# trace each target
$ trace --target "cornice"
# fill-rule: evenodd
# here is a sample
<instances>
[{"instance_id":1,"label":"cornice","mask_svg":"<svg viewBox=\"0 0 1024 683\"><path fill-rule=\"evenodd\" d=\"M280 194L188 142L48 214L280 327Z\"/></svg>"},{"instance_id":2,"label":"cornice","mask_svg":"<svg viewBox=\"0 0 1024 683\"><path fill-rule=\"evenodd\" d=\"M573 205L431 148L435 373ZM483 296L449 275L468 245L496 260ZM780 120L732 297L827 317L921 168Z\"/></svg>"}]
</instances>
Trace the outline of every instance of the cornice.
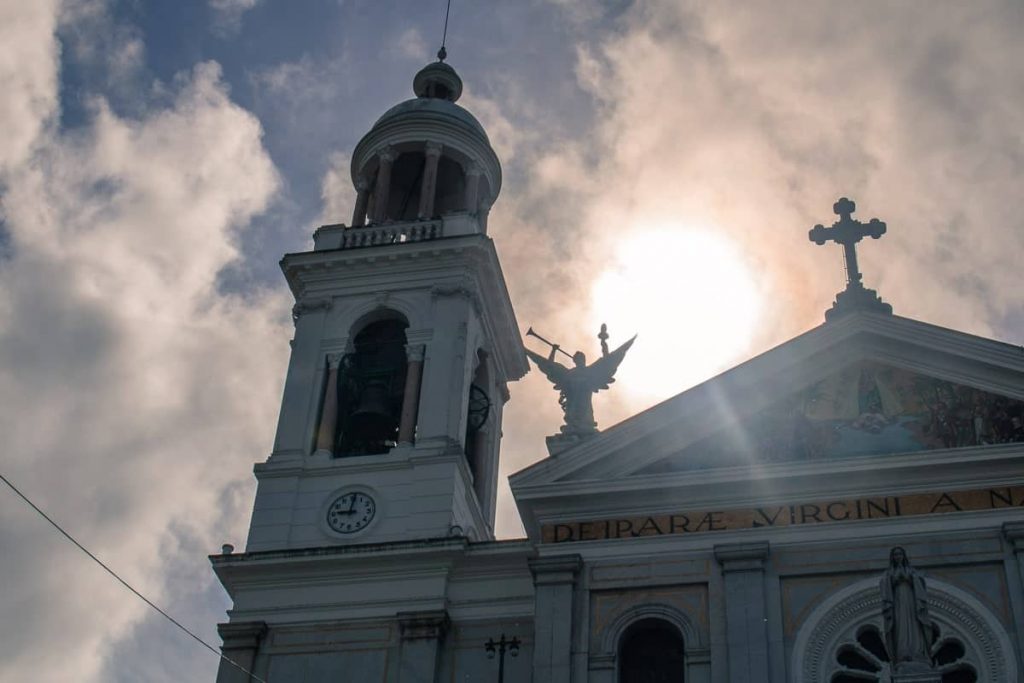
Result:
<instances>
[{"instance_id":1,"label":"cornice","mask_svg":"<svg viewBox=\"0 0 1024 683\"><path fill-rule=\"evenodd\" d=\"M527 531L533 539L541 524L618 517L672 514L682 511L679 501L686 501L685 508L699 510L770 506L835 499L887 496L1020 485L1024 478L1024 443L993 446L870 456L797 463L779 463L757 467L736 467L677 473L626 477L609 480L598 479L541 483L514 488L515 499Z\"/></svg>"}]
</instances>

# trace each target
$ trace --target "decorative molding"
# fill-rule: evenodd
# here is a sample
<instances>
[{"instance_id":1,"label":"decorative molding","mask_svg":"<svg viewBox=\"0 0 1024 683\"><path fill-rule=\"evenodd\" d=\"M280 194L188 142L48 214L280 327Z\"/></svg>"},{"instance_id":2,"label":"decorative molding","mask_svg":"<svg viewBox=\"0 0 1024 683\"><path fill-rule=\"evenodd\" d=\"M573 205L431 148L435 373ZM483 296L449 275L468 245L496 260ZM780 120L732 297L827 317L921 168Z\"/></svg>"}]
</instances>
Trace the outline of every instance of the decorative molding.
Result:
<instances>
[{"instance_id":1,"label":"decorative molding","mask_svg":"<svg viewBox=\"0 0 1024 683\"><path fill-rule=\"evenodd\" d=\"M703 644L700 637L700 631L689 616L675 606L659 603L645 603L630 607L620 614L605 627L600 643L600 655L613 656L617 653L622 636L631 625L644 619L653 618L664 621L676 627L684 642L685 652L688 660L693 651L701 651Z\"/></svg>"},{"instance_id":2,"label":"decorative molding","mask_svg":"<svg viewBox=\"0 0 1024 683\"><path fill-rule=\"evenodd\" d=\"M327 297L319 299L313 299L305 301L300 301L295 304L292 309L292 314L293 322L297 322L300 317L305 314L313 311L322 310L326 311L331 309L333 304L333 300Z\"/></svg>"},{"instance_id":3,"label":"decorative molding","mask_svg":"<svg viewBox=\"0 0 1024 683\"><path fill-rule=\"evenodd\" d=\"M451 297L462 297L469 301L478 315L482 314L482 305L477 292L465 285L457 285L453 286L443 285L436 285L431 288L431 295L432 299Z\"/></svg>"},{"instance_id":4,"label":"decorative molding","mask_svg":"<svg viewBox=\"0 0 1024 683\"><path fill-rule=\"evenodd\" d=\"M425 344L406 344L406 353L408 362L423 362L425 354Z\"/></svg>"},{"instance_id":5,"label":"decorative molding","mask_svg":"<svg viewBox=\"0 0 1024 683\"><path fill-rule=\"evenodd\" d=\"M534 558L527 561L534 578L535 586L544 585L556 585L573 584L576 577L583 565L582 557L576 554Z\"/></svg>"},{"instance_id":6,"label":"decorative molding","mask_svg":"<svg viewBox=\"0 0 1024 683\"><path fill-rule=\"evenodd\" d=\"M1024 552L1024 522L1005 522L1002 526L1002 533L1011 546L1015 553L1020 553Z\"/></svg>"},{"instance_id":7,"label":"decorative molding","mask_svg":"<svg viewBox=\"0 0 1024 683\"><path fill-rule=\"evenodd\" d=\"M721 565L723 573L739 571L763 571L765 562L769 553L769 541L757 542L714 545L713 551L716 559Z\"/></svg>"},{"instance_id":8,"label":"decorative molding","mask_svg":"<svg viewBox=\"0 0 1024 683\"><path fill-rule=\"evenodd\" d=\"M223 642L222 650L250 649L254 650L258 648L261 641L266 634L268 629L267 624L263 621L247 621L243 622L233 622L217 624L217 631Z\"/></svg>"},{"instance_id":9,"label":"decorative molding","mask_svg":"<svg viewBox=\"0 0 1024 683\"><path fill-rule=\"evenodd\" d=\"M450 626L450 618L445 610L433 610L422 612L401 612L397 614L402 641L428 639L439 639L443 638Z\"/></svg>"}]
</instances>

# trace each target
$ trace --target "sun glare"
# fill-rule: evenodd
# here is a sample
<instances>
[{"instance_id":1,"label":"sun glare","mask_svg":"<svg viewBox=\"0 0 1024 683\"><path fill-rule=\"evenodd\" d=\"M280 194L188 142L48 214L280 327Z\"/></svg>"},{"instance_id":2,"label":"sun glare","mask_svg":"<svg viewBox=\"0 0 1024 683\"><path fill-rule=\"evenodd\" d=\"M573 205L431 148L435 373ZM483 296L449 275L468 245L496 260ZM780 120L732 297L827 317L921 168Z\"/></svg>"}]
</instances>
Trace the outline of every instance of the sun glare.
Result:
<instances>
[{"instance_id":1,"label":"sun glare","mask_svg":"<svg viewBox=\"0 0 1024 683\"><path fill-rule=\"evenodd\" d=\"M618 247L615 261L599 276L591 290L591 307L594 327L608 323L611 349L635 333L639 338L617 374L619 387L628 393L663 400L722 370L747 349L761 305L758 287L740 253L731 242L706 229L663 228L636 233Z\"/></svg>"}]
</instances>

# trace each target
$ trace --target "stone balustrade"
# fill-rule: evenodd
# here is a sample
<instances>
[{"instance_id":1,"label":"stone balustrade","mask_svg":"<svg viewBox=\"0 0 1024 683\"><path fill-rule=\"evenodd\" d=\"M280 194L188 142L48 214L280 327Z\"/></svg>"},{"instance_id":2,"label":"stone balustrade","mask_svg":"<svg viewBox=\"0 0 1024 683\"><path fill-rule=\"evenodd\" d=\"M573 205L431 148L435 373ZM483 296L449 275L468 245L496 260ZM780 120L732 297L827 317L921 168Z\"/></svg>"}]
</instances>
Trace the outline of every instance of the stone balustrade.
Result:
<instances>
[{"instance_id":1,"label":"stone balustrade","mask_svg":"<svg viewBox=\"0 0 1024 683\"><path fill-rule=\"evenodd\" d=\"M442 237L444 233L444 224L442 220L432 220L397 223L375 224L366 226L348 227L342 224L321 226L313 235L315 250L350 249L433 240Z\"/></svg>"}]
</instances>

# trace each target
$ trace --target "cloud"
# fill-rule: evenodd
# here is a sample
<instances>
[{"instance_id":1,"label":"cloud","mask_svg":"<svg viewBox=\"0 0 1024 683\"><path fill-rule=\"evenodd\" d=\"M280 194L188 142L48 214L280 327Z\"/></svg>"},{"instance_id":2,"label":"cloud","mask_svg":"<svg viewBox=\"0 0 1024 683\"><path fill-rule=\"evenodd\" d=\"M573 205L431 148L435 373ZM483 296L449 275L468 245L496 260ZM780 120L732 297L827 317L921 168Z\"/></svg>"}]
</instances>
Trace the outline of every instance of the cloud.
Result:
<instances>
[{"instance_id":1,"label":"cloud","mask_svg":"<svg viewBox=\"0 0 1024 683\"><path fill-rule=\"evenodd\" d=\"M832 223L832 203L843 194L858 200L858 218L881 217L890 227L884 239L858 245L865 282L895 306L895 313L979 334L1021 338L1017 256L1024 247L1024 229L1012 198L1024 180L1024 114L1019 93L1006 84L1024 82L1024 15L1010 2L977 7L958 3L904 3L880 8L846 3L705 4L636 3L608 24L565 7L576 56L576 86L590 95L596 123L561 131L553 126L516 143L514 163L529 166L522 182L507 184L490 220L519 317L564 345L593 351L594 321L603 319L602 301L592 301L592 285L644 240L653 259L662 245L650 238L660 230L703 231L730 245L757 281L763 313L748 340L730 353L659 353L657 362L637 362L643 354L672 347L672 335L713 339L728 327L707 316L693 318L733 284L711 273L699 287L684 287L685 273L636 298L633 314L642 318L634 331L609 318L610 330L641 335L611 391L594 400L602 428L819 323L844 279L839 246L816 247L805 236L814 223ZM512 389L502 466L513 472L545 455L537 433L554 433L561 419L544 378L534 372ZM499 102L515 128L523 130L519 101ZM655 397L644 389L676 373L677 387ZM505 531L516 528L513 506L506 497L501 507Z\"/></svg>"},{"instance_id":2,"label":"cloud","mask_svg":"<svg viewBox=\"0 0 1024 683\"><path fill-rule=\"evenodd\" d=\"M0 3L0 45L4 46L3 59L0 63L0 88L6 95L0 99L0 119L4 124L3 142L0 146L0 173L25 162L43 127L53 114L57 105L57 62L59 55L52 29L56 10L56 0L48 2L41 0L33 3Z\"/></svg>"},{"instance_id":3,"label":"cloud","mask_svg":"<svg viewBox=\"0 0 1024 683\"><path fill-rule=\"evenodd\" d=\"M349 154L341 152L335 152L330 155L328 169L323 178L321 186L321 195L323 202L321 220L324 224L345 223L350 224L355 202L353 186L350 173L351 158Z\"/></svg>"},{"instance_id":4,"label":"cloud","mask_svg":"<svg viewBox=\"0 0 1024 683\"><path fill-rule=\"evenodd\" d=\"M214 32L226 36L236 33L240 28L242 18L245 13L252 9L258 4L259 0L208 0L210 9L213 14L214 20L213 28Z\"/></svg>"},{"instance_id":5,"label":"cloud","mask_svg":"<svg viewBox=\"0 0 1024 683\"><path fill-rule=\"evenodd\" d=\"M6 9L0 81L5 87L0 124L8 134L0 150L0 184L8 257L0 263L0 426L6 440L1 470L127 580L158 601L169 594L169 568L196 578L195 590L205 590L213 581L201 552L216 551L223 540L240 541L251 494L250 468L270 444L287 352L288 304L277 290L226 296L216 290L217 273L237 258L238 242L251 218L266 208L280 182L262 143L260 122L230 101L217 64L204 62L175 80L172 101L134 120L116 115L101 97L91 99L89 124L70 133L57 127L57 7L39 2ZM0 494L0 573L4 578L0 612L21 616L0 622L0 681L98 681L107 653L148 613L146 608L50 529L7 491ZM187 567L166 557L184 543L189 549ZM197 623L181 615L213 641L213 623ZM164 630L168 642L185 636ZM211 653L204 676L217 665ZM52 643L60 642L60 656L53 656Z\"/></svg>"},{"instance_id":6,"label":"cloud","mask_svg":"<svg viewBox=\"0 0 1024 683\"><path fill-rule=\"evenodd\" d=\"M415 28L408 28L399 35L397 39L397 48L403 55L416 62L425 62L430 59L431 55L430 49L427 44L420 31Z\"/></svg>"}]
</instances>

